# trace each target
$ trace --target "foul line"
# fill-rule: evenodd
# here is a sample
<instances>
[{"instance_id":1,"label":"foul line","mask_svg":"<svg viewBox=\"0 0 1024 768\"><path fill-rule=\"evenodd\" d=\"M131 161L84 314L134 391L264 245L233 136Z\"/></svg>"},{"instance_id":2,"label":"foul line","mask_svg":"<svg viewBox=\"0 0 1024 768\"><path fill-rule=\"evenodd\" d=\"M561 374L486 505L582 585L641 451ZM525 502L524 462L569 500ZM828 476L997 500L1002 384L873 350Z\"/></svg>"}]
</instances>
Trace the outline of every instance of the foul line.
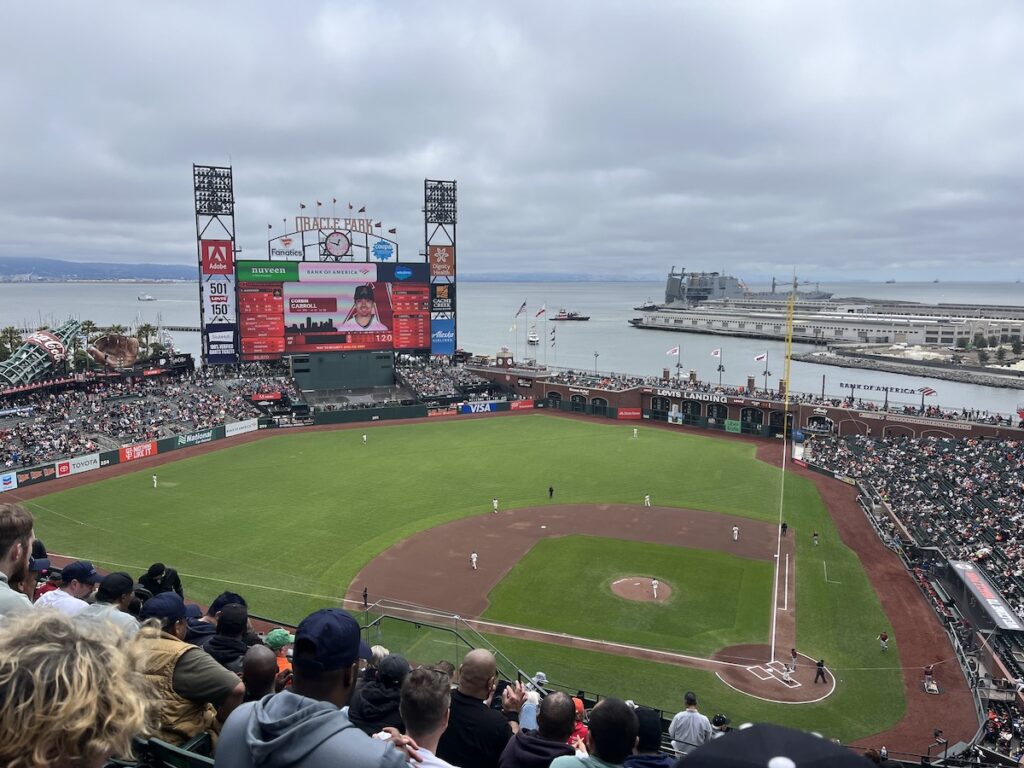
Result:
<instances>
[{"instance_id":1,"label":"foul line","mask_svg":"<svg viewBox=\"0 0 1024 768\"><path fill-rule=\"evenodd\" d=\"M737 692L756 699L770 703L781 704L809 704L818 703L829 697L835 690L835 679L832 675L831 686L824 695L816 699L791 701L774 699L761 696L743 690L731 684L720 675L722 674L716 671L716 677L724 684Z\"/></svg>"},{"instance_id":2,"label":"foul line","mask_svg":"<svg viewBox=\"0 0 1024 768\"><path fill-rule=\"evenodd\" d=\"M838 584L843 583L839 581L829 580L827 572L827 564L824 560L822 561L824 572L824 578L827 583Z\"/></svg>"}]
</instances>

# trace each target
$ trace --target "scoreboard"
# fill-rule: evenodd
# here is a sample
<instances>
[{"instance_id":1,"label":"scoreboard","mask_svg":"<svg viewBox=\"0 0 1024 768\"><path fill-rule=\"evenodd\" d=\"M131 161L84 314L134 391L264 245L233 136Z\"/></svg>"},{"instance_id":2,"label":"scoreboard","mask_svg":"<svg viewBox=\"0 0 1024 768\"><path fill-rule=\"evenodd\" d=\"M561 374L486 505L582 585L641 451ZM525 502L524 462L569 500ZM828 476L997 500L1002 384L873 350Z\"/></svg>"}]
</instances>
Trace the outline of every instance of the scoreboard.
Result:
<instances>
[{"instance_id":1,"label":"scoreboard","mask_svg":"<svg viewBox=\"0 0 1024 768\"><path fill-rule=\"evenodd\" d=\"M357 262L314 262L238 261L236 272L241 359L245 361L274 360L286 354L317 352L367 350L423 351L431 349L431 291L428 264L380 264Z\"/></svg>"}]
</instances>

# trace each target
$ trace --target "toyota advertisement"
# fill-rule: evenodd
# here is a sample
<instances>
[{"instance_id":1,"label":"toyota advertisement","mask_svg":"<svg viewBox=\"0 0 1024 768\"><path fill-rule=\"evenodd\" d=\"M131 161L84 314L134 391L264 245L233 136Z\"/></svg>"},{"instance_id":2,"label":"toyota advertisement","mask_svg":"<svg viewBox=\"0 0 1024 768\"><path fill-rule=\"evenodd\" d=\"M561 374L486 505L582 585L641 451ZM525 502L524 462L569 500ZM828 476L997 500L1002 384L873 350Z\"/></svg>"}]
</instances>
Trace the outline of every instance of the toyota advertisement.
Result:
<instances>
[{"instance_id":1,"label":"toyota advertisement","mask_svg":"<svg viewBox=\"0 0 1024 768\"><path fill-rule=\"evenodd\" d=\"M357 262L294 262L238 261L236 270L241 358L246 361L275 360L286 354L362 350L428 351L431 347L431 308L432 296L428 264L380 264Z\"/></svg>"}]
</instances>

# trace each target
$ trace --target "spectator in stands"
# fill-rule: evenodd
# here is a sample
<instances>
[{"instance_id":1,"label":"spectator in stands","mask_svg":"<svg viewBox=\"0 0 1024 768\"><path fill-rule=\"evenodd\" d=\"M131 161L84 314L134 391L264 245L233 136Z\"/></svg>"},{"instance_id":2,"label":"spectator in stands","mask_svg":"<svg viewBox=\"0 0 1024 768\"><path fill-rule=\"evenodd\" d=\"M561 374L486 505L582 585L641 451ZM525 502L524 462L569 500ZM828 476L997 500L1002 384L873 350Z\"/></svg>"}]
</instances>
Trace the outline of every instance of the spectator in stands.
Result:
<instances>
[{"instance_id":1,"label":"spectator in stands","mask_svg":"<svg viewBox=\"0 0 1024 768\"><path fill-rule=\"evenodd\" d=\"M188 618L187 627L186 641L195 645L203 646L216 633L217 617L227 604L237 604L247 607L247 602L241 595L229 591L225 591L218 595L211 603L205 614L198 618Z\"/></svg>"},{"instance_id":2,"label":"spectator in stands","mask_svg":"<svg viewBox=\"0 0 1024 768\"><path fill-rule=\"evenodd\" d=\"M247 650L243 658L241 678L245 687L244 702L256 701L275 692L276 683L279 673L275 655L272 649L264 645L254 645ZM284 675L291 675L287 670Z\"/></svg>"},{"instance_id":3,"label":"spectator in stands","mask_svg":"<svg viewBox=\"0 0 1024 768\"><path fill-rule=\"evenodd\" d=\"M248 614L245 606L233 603L226 606L219 612L215 634L201 647L226 669L240 675L242 671L242 661L248 647L244 640L248 623Z\"/></svg>"},{"instance_id":4,"label":"spectator in stands","mask_svg":"<svg viewBox=\"0 0 1024 768\"><path fill-rule=\"evenodd\" d=\"M410 761L410 765L422 768L452 768L450 764L436 756L438 741L448 725L452 689L450 678L444 673L429 667L420 667L407 675L401 687L400 714L405 726L405 733L417 743L417 751L423 762Z\"/></svg>"},{"instance_id":5,"label":"spectator in stands","mask_svg":"<svg viewBox=\"0 0 1024 768\"><path fill-rule=\"evenodd\" d=\"M367 682L355 691L350 702L348 715L351 722L369 735L379 732L387 727L405 730L400 713L401 687L411 668L406 659L399 654L390 654L381 661L375 679Z\"/></svg>"},{"instance_id":6,"label":"spectator in stands","mask_svg":"<svg viewBox=\"0 0 1024 768\"><path fill-rule=\"evenodd\" d=\"M348 768L405 768L405 754L389 743L374 739L352 726L347 716L341 711L352 695L358 672L357 659L370 657L370 649L361 641L359 625L351 615L341 609L321 609L306 617L296 631L293 658L293 686L273 696L242 705L228 720L223 729L218 746L216 764L219 768L277 768L301 765L305 768L332 768L341 764Z\"/></svg>"},{"instance_id":7,"label":"spectator in stands","mask_svg":"<svg viewBox=\"0 0 1024 768\"><path fill-rule=\"evenodd\" d=\"M635 712L638 722L638 730L637 743L634 754L625 759L625 768L670 768L675 761L672 757L661 751L662 727L661 716L658 711L648 708L637 708Z\"/></svg>"},{"instance_id":8,"label":"spectator in stands","mask_svg":"<svg viewBox=\"0 0 1024 768\"><path fill-rule=\"evenodd\" d=\"M266 646L275 653L276 664L279 672L291 671L291 663L287 655L287 651L291 647L295 640L294 636L286 630L282 628L275 628L268 633L264 641Z\"/></svg>"},{"instance_id":9,"label":"spectator in stands","mask_svg":"<svg viewBox=\"0 0 1024 768\"><path fill-rule=\"evenodd\" d=\"M46 581L36 587L32 598L33 602L37 601L42 595L59 588L61 581L61 574L59 570L51 568L48 573Z\"/></svg>"},{"instance_id":10,"label":"spectator in stands","mask_svg":"<svg viewBox=\"0 0 1024 768\"><path fill-rule=\"evenodd\" d=\"M547 768L556 757L574 755L575 751L568 743L575 724L575 709L572 699L562 691L550 694L541 701L538 716L538 728L536 732L520 729L508 743L499 760L499 768Z\"/></svg>"},{"instance_id":11,"label":"spectator in stands","mask_svg":"<svg viewBox=\"0 0 1024 768\"><path fill-rule=\"evenodd\" d=\"M440 739L437 755L444 760L461 768L497 768L499 758L513 733L518 730L518 717L526 693L520 684L507 686L503 692L500 712L488 706L497 686L497 666L494 654L487 650L475 649L466 654L459 671L459 687L452 693L451 710L448 727Z\"/></svg>"},{"instance_id":12,"label":"spectator in stands","mask_svg":"<svg viewBox=\"0 0 1024 768\"><path fill-rule=\"evenodd\" d=\"M140 584L155 596L171 590L183 598L184 594L180 578L176 570L172 568L168 568L162 563L157 562L151 565L146 574L142 575L139 580Z\"/></svg>"},{"instance_id":13,"label":"spectator in stands","mask_svg":"<svg viewBox=\"0 0 1024 768\"><path fill-rule=\"evenodd\" d=\"M28 571L34 537L34 519L31 513L19 504L0 503L0 616L11 616L32 610L32 603L28 597L11 589L9 582L14 581L20 583Z\"/></svg>"},{"instance_id":14,"label":"spectator in stands","mask_svg":"<svg viewBox=\"0 0 1024 768\"><path fill-rule=\"evenodd\" d=\"M20 592L16 592L10 588L10 583L22 583L29 572L29 562L32 557L32 543L35 538L34 526L36 520L26 508L16 504L0 504L0 616L10 616L32 610L32 601Z\"/></svg>"},{"instance_id":15,"label":"spectator in stands","mask_svg":"<svg viewBox=\"0 0 1024 768\"><path fill-rule=\"evenodd\" d=\"M439 660L434 666L434 668L448 675L454 689L457 687L456 667L450 661L444 660Z\"/></svg>"},{"instance_id":16,"label":"spectator in stands","mask_svg":"<svg viewBox=\"0 0 1024 768\"><path fill-rule=\"evenodd\" d=\"M526 696L522 709L520 711L520 730L527 730L535 731L538 727L538 712L540 704L540 693L536 690L528 690Z\"/></svg>"},{"instance_id":17,"label":"spectator in stands","mask_svg":"<svg viewBox=\"0 0 1024 768\"><path fill-rule=\"evenodd\" d=\"M669 728L669 735L672 741L672 748L684 755L688 754L696 748L712 738L712 730L709 719L697 710L697 696L692 692L686 692L684 696L685 708L674 716Z\"/></svg>"},{"instance_id":18,"label":"spectator in stands","mask_svg":"<svg viewBox=\"0 0 1024 768\"><path fill-rule=\"evenodd\" d=\"M161 704L160 720L155 735L172 744L179 745L195 736L213 729L215 722L223 723L244 698L244 686L237 676L220 665L208 654L184 641L186 629L184 600L174 592L166 592L149 599L142 608L142 619L155 619L158 626L144 624L138 639L144 673L154 689L157 701Z\"/></svg>"},{"instance_id":19,"label":"spectator in stands","mask_svg":"<svg viewBox=\"0 0 1024 768\"><path fill-rule=\"evenodd\" d=\"M102 578L97 592L95 603L88 606L76 616L76 620L93 622L105 628L110 628L129 639L135 638L139 630L139 622L126 611L134 598L134 583L130 575L124 572L113 572Z\"/></svg>"},{"instance_id":20,"label":"spectator in stands","mask_svg":"<svg viewBox=\"0 0 1024 768\"><path fill-rule=\"evenodd\" d=\"M586 746L587 756L582 757L572 756L559 757L552 761L551 768L606 768L610 765L621 766L632 753L637 743L638 727L638 720L633 708L620 699L608 698L600 701L591 712L589 720L589 733Z\"/></svg>"},{"instance_id":21,"label":"spectator in stands","mask_svg":"<svg viewBox=\"0 0 1024 768\"><path fill-rule=\"evenodd\" d=\"M91 767L104 765L110 757L131 758L132 738L143 731L152 714L150 701L146 698L147 686L126 643L96 634L63 616L47 612L29 612L6 620L0 627L0 745L0 765L24 768Z\"/></svg>"},{"instance_id":22,"label":"spectator in stands","mask_svg":"<svg viewBox=\"0 0 1024 768\"><path fill-rule=\"evenodd\" d=\"M36 608L52 608L68 616L72 617L85 610L89 606L85 599L91 596L102 578L90 561L76 561L62 568L62 582L59 588L42 595L36 604Z\"/></svg>"},{"instance_id":23,"label":"spectator in stands","mask_svg":"<svg viewBox=\"0 0 1024 768\"><path fill-rule=\"evenodd\" d=\"M360 680L360 684L374 680L381 661L391 653L386 647L379 645L375 645L371 647L371 656L362 672Z\"/></svg>"},{"instance_id":24,"label":"spectator in stands","mask_svg":"<svg viewBox=\"0 0 1024 768\"><path fill-rule=\"evenodd\" d=\"M568 740L569 744L574 745L581 742L585 743L589 730L587 726L583 722L585 714L585 706L583 700L577 697L573 697L572 700L574 705L575 717L574 728Z\"/></svg>"}]
</instances>

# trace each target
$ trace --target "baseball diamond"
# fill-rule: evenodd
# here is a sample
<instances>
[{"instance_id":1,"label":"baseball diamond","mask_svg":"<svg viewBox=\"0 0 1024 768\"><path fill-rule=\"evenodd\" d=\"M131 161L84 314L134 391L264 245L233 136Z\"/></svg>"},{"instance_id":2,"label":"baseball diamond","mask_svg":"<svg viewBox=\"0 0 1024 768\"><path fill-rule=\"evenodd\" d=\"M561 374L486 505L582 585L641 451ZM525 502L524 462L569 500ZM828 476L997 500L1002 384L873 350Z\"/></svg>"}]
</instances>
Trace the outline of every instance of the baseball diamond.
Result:
<instances>
[{"instance_id":1,"label":"baseball diamond","mask_svg":"<svg viewBox=\"0 0 1024 768\"><path fill-rule=\"evenodd\" d=\"M223 443L184 447L171 461L155 456L15 492L36 514L38 534L58 553L89 553L98 566L142 571L159 553L178 568L192 599L208 600L228 583L245 592L255 613L293 622L310 609L348 598L361 606L364 586L373 600L389 598L458 614L523 669L539 668L559 682L674 710L682 690L699 689L706 704L742 720L770 720L866 744L899 743L921 751L935 721L943 723L947 737L969 739L976 727L969 691L950 674L942 698L921 693L916 670L951 656L935 617L896 558L878 540L857 505L853 488L796 467L788 471L782 505L789 536L779 537L780 445L643 425L640 440L631 440L632 428L582 416L536 414L474 417L243 435ZM618 579L637 580L648 591L652 575L660 579L659 599L623 600L614 587ZM890 651L880 663L872 626L891 626ZM791 646L798 649L800 661L789 682L782 679ZM827 663L829 685L813 684L815 660ZM638 503L648 491L656 504L648 509ZM810 531L820 532L821 546L811 547ZM153 490L150 478L159 464L159 487ZM479 570L469 568L472 551L478 552ZM489 509L494 496L502 501L497 515Z\"/></svg>"}]
</instances>

